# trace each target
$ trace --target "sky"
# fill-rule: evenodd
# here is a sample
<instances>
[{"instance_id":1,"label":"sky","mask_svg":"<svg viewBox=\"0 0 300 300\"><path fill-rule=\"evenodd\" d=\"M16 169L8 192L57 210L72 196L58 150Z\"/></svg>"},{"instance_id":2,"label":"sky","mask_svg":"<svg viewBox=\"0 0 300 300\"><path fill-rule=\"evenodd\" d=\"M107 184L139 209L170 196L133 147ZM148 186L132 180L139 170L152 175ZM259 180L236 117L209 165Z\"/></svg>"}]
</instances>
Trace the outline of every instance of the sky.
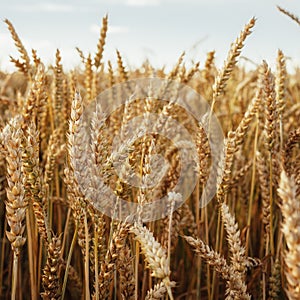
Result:
<instances>
[{"instance_id":1,"label":"sky","mask_svg":"<svg viewBox=\"0 0 300 300\"><path fill-rule=\"evenodd\" d=\"M109 27L104 56L105 61L109 59L116 65L116 48L121 52L128 67L139 67L147 58L156 67L166 66L171 67L183 51L187 52L185 59L187 64L198 60L203 67L207 51L216 50L216 63L221 65L226 58L230 45L238 35L244 26L253 16L257 18L257 22L252 34L247 40L242 55L258 65L264 58L271 65L275 64L277 50L281 49L289 59L287 63L291 66L300 65L300 27L294 22L277 10L277 4L300 17L300 0L156 0L38 0L0 0L0 70L14 70L14 66L9 61L9 55L19 57L6 25L3 20L7 18L11 21L29 53L34 48L46 64L55 62L55 49L60 48L64 65L68 68L80 65L81 61L74 47L78 47L86 54L90 52L95 54L102 18L107 13L109 17ZM245 64L247 60L241 59L239 64Z\"/></svg>"}]
</instances>

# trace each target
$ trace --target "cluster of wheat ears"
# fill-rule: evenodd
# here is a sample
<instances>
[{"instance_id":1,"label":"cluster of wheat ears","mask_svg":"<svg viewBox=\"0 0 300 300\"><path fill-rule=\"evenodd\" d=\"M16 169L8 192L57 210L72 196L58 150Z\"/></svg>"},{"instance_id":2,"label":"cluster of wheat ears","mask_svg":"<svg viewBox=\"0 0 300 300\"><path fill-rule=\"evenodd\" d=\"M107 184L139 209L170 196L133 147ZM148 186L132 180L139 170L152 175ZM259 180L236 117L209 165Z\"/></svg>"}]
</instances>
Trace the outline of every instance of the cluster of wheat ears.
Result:
<instances>
[{"instance_id":1,"label":"cluster of wheat ears","mask_svg":"<svg viewBox=\"0 0 300 300\"><path fill-rule=\"evenodd\" d=\"M214 64L215 52L208 52L205 63L186 68L183 54L170 72L154 68L147 61L138 69L126 70L121 54L117 51L117 69L113 68L110 61L104 63L103 55L109 18L104 16L95 55L86 55L78 48L83 67L66 72L61 62L61 53L57 49L55 65L45 68L35 49L29 56L10 20L5 21L20 55L18 59L10 57L18 72L9 74L1 73L0 164L1 179L0 224L0 299L264 299L300 299L300 73L298 68L292 73L287 72L285 54L278 49L276 69L272 71L265 61L248 71L236 65L246 39L255 25L256 19L251 19L231 46L222 68L218 69ZM86 174L85 161L90 160L97 168L105 184L121 199L141 204L150 202L155 198L168 195L171 208L178 195L172 192L180 173L180 158L173 144L154 134L137 138L133 143L124 168L132 168L144 178L150 175L153 144L169 163L169 167L160 184L148 189L132 187L116 174L111 156L113 138L135 115L142 115L154 111L176 119L187 128L196 146L198 155L198 178L194 191L177 210L173 210L165 217L156 221L128 223L109 217L97 210L80 187L78 175L88 182L95 174ZM104 120L97 116L92 120L92 155L85 152L81 128L84 109L100 93L118 83L125 83L130 79L155 76L169 79L189 86L206 99L220 122L224 133L224 158L217 173L217 187L215 197L204 207L199 207L199 196L206 185L211 162L211 152L207 135L200 123L173 103L157 102L154 96L127 103ZM298 17L279 7L284 13L300 24ZM106 198L99 185L99 198ZM112 92L109 101L115 101Z\"/></svg>"}]
</instances>

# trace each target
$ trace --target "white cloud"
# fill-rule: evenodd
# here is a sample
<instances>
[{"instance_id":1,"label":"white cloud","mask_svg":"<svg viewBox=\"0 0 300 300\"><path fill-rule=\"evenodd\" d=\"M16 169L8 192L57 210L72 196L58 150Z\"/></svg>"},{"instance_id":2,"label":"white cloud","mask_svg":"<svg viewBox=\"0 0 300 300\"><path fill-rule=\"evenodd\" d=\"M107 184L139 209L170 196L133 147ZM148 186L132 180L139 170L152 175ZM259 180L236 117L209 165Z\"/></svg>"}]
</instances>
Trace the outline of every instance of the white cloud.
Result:
<instances>
[{"instance_id":1,"label":"white cloud","mask_svg":"<svg viewBox=\"0 0 300 300\"><path fill-rule=\"evenodd\" d=\"M21 11L26 12L70 12L74 11L74 6L66 4L62 4L47 2L43 3L29 4L20 4L12 7L14 8Z\"/></svg>"},{"instance_id":2,"label":"white cloud","mask_svg":"<svg viewBox=\"0 0 300 300\"><path fill-rule=\"evenodd\" d=\"M34 40L29 43L29 42L26 43L32 47L30 48L32 48L39 51L40 49L47 50L51 49L55 46L48 40L44 39L40 40ZM29 47L28 49L30 49Z\"/></svg>"},{"instance_id":3,"label":"white cloud","mask_svg":"<svg viewBox=\"0 0 300 300\"><path fill-rule=\"evenodd\" d=\"M122 34L127 33L129 32L129 28L125 26L115 26L109 25L108 28L108 34ZM93 24L92 26L91 24L90 30L92 33L99 34L100 32L100 26Z\"/></svg>"},{"instance_id":4,"label":"white cloud","mask_svg":"<svg viewBox=\"0 0 300 300\"><path fill-rule=\"evenodd\" d=\"M0 33L1 47L6 45L10 43L11 41L12 43L12 39L10 33L6 32L7 33Z\"/></svg>"},{"instance_id":5,"label":"white cloud","mask_svg":"<svg viewBox=\"0 0 300 300\"><path fill-rule=\"evenodd\" d=\"M126 5L131 6L157 6L161 4L161 1L159 0L127 0L126 3Z\"/></svg>"},{"instance_id":6,"label":"white cloud","mask_svg":"<svg viewBox=\"0 0 300 300\"><path fill-rule=\"evenodd\" d=\"M108 29L108 34L114 34L127 33L129 32L129 28L125 26L109 26Z\"/></svg>"},{"instance_id":7,"label":"white cloud","mask_svg":"<svg viewBox=\"0 0 300 300\"><path fill-rule=\"evenodd\" d=\"M129 6L157 6L163 4L171 5L178 4L201 4L210 5L223 4L228 3L226 4L233 3L238 3L242 0L110 0L115 2L116 3L122 3Z\"/></svg>"}]
</instances>

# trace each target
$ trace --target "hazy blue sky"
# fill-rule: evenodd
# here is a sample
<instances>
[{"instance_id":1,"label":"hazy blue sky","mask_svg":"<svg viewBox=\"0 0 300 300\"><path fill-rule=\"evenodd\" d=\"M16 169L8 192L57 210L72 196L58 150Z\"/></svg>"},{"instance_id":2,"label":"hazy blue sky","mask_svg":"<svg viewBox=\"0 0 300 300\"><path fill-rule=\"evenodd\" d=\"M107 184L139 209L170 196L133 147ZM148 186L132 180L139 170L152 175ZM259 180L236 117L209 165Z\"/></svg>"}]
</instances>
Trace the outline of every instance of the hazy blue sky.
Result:
<instances>
[{"instance_id":1,"label":"hazy blue sky","mask_svg":"<svg viewBox=\"0 0 300 300\"><path fill-rule=\"evenodd\" d=\"M64 62L68 66L77 65L81 62L75 49L76 45L86 53L95 51L102 17L107 13L109 14L109 29L105 54L105 59L110 59L115 63L115 49L118 48L124 56L128 65L139 65L147 57L155 66L173 64L184 49L187 53L186 61L199 60L204 63L206 51L216 50L217 62L221 63L225 58L230 45L243 27L253 15L257 18L257 23L253 33L247 41L246 46L242 54L257 63L265 58L271 65L275 60L278 47L296 63L300 63L300 27L276 9L277 4L300 16L300 0L294 0L197 0L106 0L56 0L52 1L48 0L0 0L0 12L2 21L6 18L12 21L16 29L28 50L35 48L45 62L54 62L55 48L60 48ZM8 55L18 56L5 24L1 22L0 27L0 66L6 68L10 65Z\"/></svg>"}]
</instances>

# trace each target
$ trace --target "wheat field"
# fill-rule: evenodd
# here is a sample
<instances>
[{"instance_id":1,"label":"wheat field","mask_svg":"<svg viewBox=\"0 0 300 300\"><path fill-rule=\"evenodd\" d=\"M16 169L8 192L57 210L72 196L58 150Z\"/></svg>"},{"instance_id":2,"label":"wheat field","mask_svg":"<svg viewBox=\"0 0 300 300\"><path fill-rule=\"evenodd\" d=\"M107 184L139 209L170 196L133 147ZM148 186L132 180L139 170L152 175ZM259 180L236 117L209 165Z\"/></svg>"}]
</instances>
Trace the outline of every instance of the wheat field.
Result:
<instances>
[{"instance_id":1,"label":"wheat field","mask_svg":"<svg viewBox=\"0 0 300 300\"><path fill-rule=\"evenodd\" d=\"M130 69L125 65L121 52L116 50L117 68L109 61L103 61L109 17L104 15L95 54L85 54L77 47L79 62L72 70L65 70L59 49L55 55L55 64L47 66L39 58L38 49L28 52L12 23L5 20L19 54L18 58L10 58L17 71L10 73L0 72L0 138L1 144L0 175L0 222L0 299L268 299L300 299L300 70L287 71L285 54L278 49L276 67L271 70L269 61L258 62L250 71L238 65L239 58L247 39L255 25L255 17L249 21L229 48L227 58L220 69L215 66L215 51L208 52L205 61L186 68L184 52L170 71L154 68L148 60L138 68ZM151 112L171 117L186 127L197 149L197 182L192 192L178 209L172 209L180 194L171 193L181 175L180 156L173 144L155 134L138 137L132 144L123 169L134 169L144 179L150 178L153 147L169 162L169 168L160 183L147 189L131 186L115 172L111 154L114 136L137 115L145 115ZM81 130L85 108L102 92L135 79L154 76L188 86L209 102L211 113L218 117L224 136L224 156L221 164L211 169L212 154L207 133L203 126L176 104L159 102L152 93L145 99L126 103L106 119L98 115L93 118L91 128L91 151L85 152L86 138ZM99 201L108 201L103 187L95 184L94 177L100 175L117 198L142 205L149 203L158 197L168 196L169 213L163 218L146 222L139 218L132 222L119 220L117 211L112 218L100 211L91 199L92 195L83 191L81 183L92 185ZM200 207L199 200L205 185L214 184L208 181L210 171L216 173L216 193L206 206ZM289 17L292 26L300 25L300 19L279 6L281 12ZM93 165L95 172L87 173L86 162ZM176 94L176 86L171 85L169 93ZM115 93L111 93L108 101L114 102Z\"/></svg>"}]
</instances>

